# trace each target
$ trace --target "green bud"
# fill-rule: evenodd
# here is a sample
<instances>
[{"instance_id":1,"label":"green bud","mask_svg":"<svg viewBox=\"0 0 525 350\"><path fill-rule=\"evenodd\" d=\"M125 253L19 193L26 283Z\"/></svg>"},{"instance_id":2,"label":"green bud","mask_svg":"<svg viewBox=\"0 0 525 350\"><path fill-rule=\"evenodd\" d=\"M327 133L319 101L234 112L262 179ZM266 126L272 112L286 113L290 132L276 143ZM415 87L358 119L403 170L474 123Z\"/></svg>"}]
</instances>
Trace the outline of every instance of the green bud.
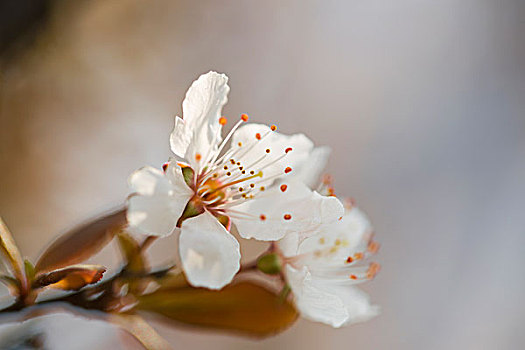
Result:
<instances>
[{"instance_id":1,"label":"green bud","mask_svg":"<svg viewBox=\"0 0 525 350\"><path fill-rule=\"evenodd\" d=\"M280 258L276 253L270 253L260 257L257 262L257 268L264 273L272 275L280 273L282 268Z\"/></svg>"}]
</instances>

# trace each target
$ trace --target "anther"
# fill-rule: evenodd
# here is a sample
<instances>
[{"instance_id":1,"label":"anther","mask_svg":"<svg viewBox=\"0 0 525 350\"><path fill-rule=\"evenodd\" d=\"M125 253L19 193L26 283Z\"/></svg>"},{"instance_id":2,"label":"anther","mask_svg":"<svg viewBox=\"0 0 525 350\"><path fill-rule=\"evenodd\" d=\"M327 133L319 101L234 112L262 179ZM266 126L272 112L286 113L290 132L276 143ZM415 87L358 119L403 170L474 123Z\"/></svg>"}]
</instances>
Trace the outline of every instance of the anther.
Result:
<instances>
[{"instance_id":1,"label":"anther","mask_svg":"<svg viewBox=\"0 0 525 350\"><path fill-rule=\"evenodd\" d=\"M255 184L251 183L253 184L250 184L250 187L253 188L255 187Z\"/></svg>"},{"instance_id":2,"label":"anther","mask_svg":"<svg viewBox=\"0 0 525 350\"><path fill-rule=\"evenodd\" d=\"M224 168L224 170L228 170L228 167L226 165L222 168Z\"/></svg>"},{"instance_id":3,"label":"anther","mask_svg":"<svg viewBox=\"0 0 525 350\"><path fill-rule=\"evenodd\" d=\"M357 260L359 260L363 258L363 253L359 252L358 252L354 254L354 258Z\"/></svg>"},{"instance_id":4,"label":"anther","mask_svg":"<svg viewBox=\"0 0 525 350\"><path fill-rule=\"evenodd\" d=\"M239 187L238 191L239 189L239 192L242 192L244 189L241 187Z\"/></svg>"},{"instance_id":5,"label":"anther","mask_svg":"<svg viewBox=\"0 0 525 350\"><path fill-rule=\"evenodd\" d=\"M285 153L287 153L293 150L291 149L293 148L289 147L285 149Z\"/></svg>"},{"instance_id":6,"label":"anther","mask_svg":"<svg viewBox=\"0 0 525 350\"><path fill-rule=\"evenodd\" d=\"M274 125L271 125L270 129L273 131L274 131L278 128Z\"/></svg>"},{"instance_id":7,"label":"anther","mask_svg":"<svg viewBox=\"0 0 525 350\"><path fill-rule=\"evenodd\" d=\"M162 167L163 171L166 172L169 164L168 162L167 162L163 164Z\"/></svg>"},{"instance_id":8,"label":"anther","mask_svg":"<svg viewBox=\"0 0 525 350\"><path fill-rule=\"evenodd\" d=\"M235 160L234 159L230 159L231 164L235 165Z\"/></svg>"},{"instance_id":9,"label":"anther","mask_svg":"<svg viewBox=\"0 0 525 350\"><path fill-rule=\"evenodd\" d=\"M379 243L375 242L376 241L371 241L368 245L368 251L373 254L377 252L379 249Z\"/></svg>"},{"instance_id":10,"label":"anther","mask_svg":"<svg viewBox=\"0 0 525 350\"><path fill-rule=\"evenodd\" d=\"M263 187L262 185L260 188L260 191L264 191L265 189L264 185Z\"/></svg>"},{"instance_id":11,"label":"anther","mask_svg":"<svg viewBox=\"0 0 525 350\"><path fill-rule=\"evenodd\" d=\"M282 184L280 187L280 189L283 193L284 192L287 190L287 186L286 184Z\"/></svg>"},{"instance_id":12,"label":"anther","mask_svg":"<svg viewBox=\"0 0 525 350\"><path fill-rule=\"evenodd\" d=\"M290 167L286 167L284 171L286 173L288 173L292 171L292 168Z\"/></svg>"},{"instance_id":13,"label":"anther","mask_svg":"<svg viewBox=\"0 0 525 350\"><path fill-rule=\"evenodd\" d=\"M219 124L221 125L225 125L227 123L227 119L226 117L223 117L219 118Z\"/></svg>"},{"instance_id":14,"label":"anther","mask_svg":"<svg viewBox=\"0 0 525 350\"><path fill-rule=\"evenodd\" d=\"M255 136L257 140L261 140L261 134L260 133L256 133Z\"/></svg>"},{"instance_id":15,"label":"anther","mask_svg":"<svg viewBox=\"0 0 525 350\"><path fill-rule=\"evenodd\" d=\"M346 263L352 263L354 260L350 255L346 260Z\"/></svg>"},{"instance_id":16,"label":"anther","mask_svg":"<svg viewBox=\"0 0 525 350\"><path fill-rule=\"evenodd\" d=\"M265 219L266 221L266 216L263 214L260 215L260 220L264 221Z\"/></svg>"},{"instance_id":17,"label":"anther","mask_svg":"<svg viewBox=\"0 0 525 350\"><path fill-rule=\"evenodd\" d=\"M227 176L231 176L231 172L227 172L226 174Z\"/></svg>"},{"instance_id":18,"label":"anther","mask_svg":"<svg viewBox=\"0 0 525 350\"><path fill-rule=\"evenodd\" d=\"M253 171L250 171L250 174L253 175L255 174L255 171L251 170Z\"/></svg>"},{"instance_id":19,"label":"anther","mask_svg":"<svg viewBox=\"0 0 525 350\"><path fill-rule=\"evenodd\" d=\"M270 153L270 149L266 149L266 153Z\"/></svg>"},{"instance_id":20,"label":"anther","mask_svg":"<svg viewBox=\"0 0 525 350\"><path fill-rule=\"evenodd\" d=\"M286 214L282 217L286 220L290 220L292 218L290 214Z\"/></svg>"},{"instance_id":21,"label":"anther","mask_svg":"<svg viewBox=\"0 0 525 350\"><path fill-rule=\"evenodd\" d=\"M357 276L353 274L349 276L351 278L349 279L357 280Z\"/></svg>"},{"instance_id":22,"label":"anther","mask_svg":"<svg viewBox=\"0 0 525 350\"><path fill-rule=\"evenodd\" d=\"M247 172L244 170L242 170L241 173L244 174Z\"/></svg>"},{"instance_id":23,"label":"anther","mask_svg":"<svg viewBox=\"0 0 525 350\"><path fill-rule=\"evenodd\" d=\"M196 153L195 157L196 161L200 161L202 158L201 154L200 153Z\"/></svg>"},{"instance_id":24,"label":"anther","mask_svg":"<svg viewBox=\"0 0 525 350\"><path fill-rule=\"evenodd\" d=\"M238 146L241 147L242 147L242 142L238 142Z\"/></svg>"},{"instance_id":25,"label":"anther","mask_svg":"<svg viewBox=\"0 0 525 350\"><path fill-rule=\"evenodd\" d=\"M244 114L242 114L241 117L242 121L247 122L249 118L248 115Z\"/></svg>"}]
</instances>

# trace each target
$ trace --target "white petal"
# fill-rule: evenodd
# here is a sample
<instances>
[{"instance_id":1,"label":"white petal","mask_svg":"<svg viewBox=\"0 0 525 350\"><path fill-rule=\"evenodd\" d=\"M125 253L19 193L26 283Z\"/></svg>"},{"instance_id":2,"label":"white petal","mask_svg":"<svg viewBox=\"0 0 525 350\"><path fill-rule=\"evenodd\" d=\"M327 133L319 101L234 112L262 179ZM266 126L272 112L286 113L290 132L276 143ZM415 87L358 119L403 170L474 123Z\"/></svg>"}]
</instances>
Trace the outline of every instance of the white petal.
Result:
<instances>
[{"instance_id":1,"label":"white petal","mask_svg":"<svg viewBox=\"0 0 525 350\"><path fill-rule=\"evenodd\" d=\"M171 234L175 227L177 222L193 192L184 181L181 170L175 163L170 163L166 175L163 171L150 167L145 167L136 171L131 175L129 180L130 186L135 193L128 199L127 218L128 224L132 230L148 235L161 236L165 236Z\"/></svg>"},{"instance_id":2,"label":"white petal","mask_svg":"<svg viewBox=\"0 0 525 350\"><path fill-rule=\"evenodd\" d=\"M331 152L331 148L325 146L315 148L309 153L308 161L304 162L296 169L292 173L293 176L296 177L308 186L308 187L313 188L317 187L321 176L325 169Z\"/></svg>"},{"instance_id":3,"label":"white petal","mask_svg":"<svg viewBox=\"0 0 525 350\"><path fill-rule=\"evenodd\" d=\"M179 250L184 271L188 280L193 286L214 289L219 289L230 283L233 278L239 269L240 254L238 242L210 213L206 212L202 214L184 221L181 228L181 234L179 240Z\"/></svg>"},{"instance_id":4,"label":"white petal","mask_svg":"<svg viewBox=\"0 0 525 350\"><path fill-rule=\"evenodd\" d=\"M324 253L321 254L306 256L304 260L304 264L319 265L326 264L344 266L348 257L353 255L358 252L362 253L366 251L369 238L372 231L370 222L364 213L355 207L346 212L342 219L319 227L316 234L305 239L300 245L297 253L302 254L316 251Z\"/></svg>"},{"instance_id":5,"label":"white petal","mask_svg":"<svg viewBox=\"0 0 525 350\"><path fill-rule=\"evenodd\" d=\"M306 237L313 232L322 224L338 220L344 213L344 207L337 198L322 196L316 192L311 190L297 180L284 184L288 188L283 192L278 185L262 193L259 199L256 194L254 199L248 200L232 209L250 214L254 219L242 219L234 218L233 220L238 229L241 236L245 238L252 238L269 241L279 240L288 233L297 232ZM259 219L261 215L265 216L265 220ZM290 219L286 219L289 215Z\"/></svg>"},{"instance_id":6,"label":"white petal","mask_svg":"<svg viewBox=\"0 0 525 350\"><path fill-rule=\"evenodd\" d=\"M168 179L165 175L163 171L149 166L144 167L139 169L132 173L128 179L129 185L133 192L144 195L151 195L159 193L167 194L171 187Z\"/></svg>"},{"instance_id":7,"label":"white petal","mask_svg":"<svg viewBox=\"0 0 525 350\"><path fill-rule=\"evenodd\" d=\"M221 114L222 108L227 101L227 95L229 91L229 87L227 84L228 79L226 75L214 72L210 72L200 76L190 87L183 102L183 120L176 119L175 126L170 138L172 150L178 156L183 157L196 169L200 168L195 155L200 154L201 158L201 162L205 162L207 157L211 157L212 153L217 150L218 145L222 139L220 134L221 128L219 121Z\"/></svg>"},{"instance_id":8,"label":"white petal","mask_svg":"<svg viewBox=\"0 0 525 350\"><path fill-rule=\"evenodd\" d=\"M149 196L135 195L130 197L128 201L127 218L128 223L133 231L148 235L157 236L165 236L171 234L175 228L178 219L182 211L178 215L172 211L172 198L166 195L159 195Z\"/></svg>"},{"instance_id":9,"label":"white petal","mask_svg":"<svg viewBox=\"0 0 525 350\"><path fill-rule=\"evenodd\" d=\"M246 151L239 151L240 158L235 160L241 162L242 166L247 167L260 158L264 156L266 158L253 167L248 168L256 172L263 168L264 179L279 174L285 175L284 170L287 166L292 168L292 175L302 167L304 163L309 162L309 156L314 147L313 142L303 134L286 135L271 131L267 125L251 123L239 128L232 137L232 142L231 147L235 149L239 148L239 141ZM292 149L284 158L276 162L274 161L283 155L288 148ZM256 133L262 136L269 134L258 142L256 137ZM269 149L270 153L265 152Z\"/></svg>"},{"instance_id":10,"label":"white petal","mask_svg":"<svg viewBox=\"0 0 525 350\"><path fill-rule=\"evenodd\" d=\"M294 296L295 303L302 316L316 322L321 322L337 328L347 324L365 321L375 316L379 313L379 309L376 305L371 305L367 294L355 287L329 284L316 280L305 267L300 271L288 265L285 271L287 280L292 289Z\"/></svg>"}]
</instances>

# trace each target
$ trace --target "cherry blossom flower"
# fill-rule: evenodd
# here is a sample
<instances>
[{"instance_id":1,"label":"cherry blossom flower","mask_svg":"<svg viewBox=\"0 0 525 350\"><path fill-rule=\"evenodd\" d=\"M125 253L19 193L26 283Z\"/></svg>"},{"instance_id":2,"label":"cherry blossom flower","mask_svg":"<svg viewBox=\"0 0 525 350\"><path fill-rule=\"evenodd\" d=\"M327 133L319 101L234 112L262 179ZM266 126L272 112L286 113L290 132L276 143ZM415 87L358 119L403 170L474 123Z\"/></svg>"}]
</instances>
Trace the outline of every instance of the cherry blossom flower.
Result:
<instances>
[{"instance_id":1,"label":"cherry blossom flower","mask_svg":"<svg viewBox=\"0 0 525 350\"><path fill-rule=\"evenodd\" d=\"M363 261L376 252L379 246L372 238L372 232L370 222L364 213L356 207L349 205L342 220L322 225L317 229L316 234L303 239L299 233L293 233L286 236L277 244L275 248L281 262L284 277L291 290L296 305L302 316L311 320L324 323L336 328L349 324L368 320L379 313L379 307L371 304L368 295L355 285L372 279L378 271L380 266L376 263L362 264Z\"/></svg>"},{"instance_id":2,"label":"cherry blossom flower","mask_svg":"<svg viewBox=\"0 0 525 350\"><path fill-rule=\"evenodd\" d=\"M131 228L147 235L166 236L180 226L179 251L186 276L192 285L218 289L229 283L238 270L240 257L239 244L229 231L233 221L241 237L269 241L278 240L293 232L312 232L323 224L336 221L344 214L344 206L334 197L327 197L309 189L303 182L306 178L288 176L296 171L307 169L315 154L324 152L322 148L315 148L313 144L304 134L289 135L277 134L275 126L247 123L248 117L244 114L223 140L222 127L228 121L221 113L229 92L228 77L213 71L203 75L191 85L183 102L183 118L176 117L174 129L170 138L172 152L178 157L165 164L164 171L149 167L142 168L131 175L129 182L134 193L129 199L127 217Z\"/></svg>"}]
</instances>

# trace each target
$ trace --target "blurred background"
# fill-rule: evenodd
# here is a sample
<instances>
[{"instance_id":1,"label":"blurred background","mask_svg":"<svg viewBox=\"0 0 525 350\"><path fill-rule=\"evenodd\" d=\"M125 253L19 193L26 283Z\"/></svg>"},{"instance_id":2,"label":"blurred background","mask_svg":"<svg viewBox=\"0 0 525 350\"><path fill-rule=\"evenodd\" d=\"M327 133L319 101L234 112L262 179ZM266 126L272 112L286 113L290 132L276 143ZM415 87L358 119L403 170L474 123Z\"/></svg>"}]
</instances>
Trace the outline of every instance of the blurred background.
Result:
<instances>
[{"instance_id":1,"label":"blurred background","mask_svg":"<svg viewBox=\"0 0 525 350\"><path fill-rule=\"evenodd\" d=\"M525 346L523 291L525 287L525 68L525 2L521 0L273 1L152 1L128 0L58 1L1 1L0 180L0 214L10 227L24 254L34 259L50 239L74 225L121 204L128 194L126 178L133 170L146 164L160 166L170 154L167 139L187 88L202 73L213 70L229 74L231 91L224 114L235 120L241 113L249 114L252 121L277 124L283 133L304 132L320 145L331 145L333 152L328 170L335 178L337 194L353 196L371 218L382 246L378 259L383 268L376 280L365 286L383 313L373 321L339 330L301 320L288 331L267 340L259 341L206 332L202 333L155 325L179 349L517 349ZM174 253L175 241L169 239L154 255L169 257ZM60 328L81 334L87 328L66 320ZM104 250L99 258L111 265L118 262L114 250ZM256 243L242 242L248 256L259 249ZM117 349L119 344L110 339L97 347ZM73 338L76 348L98 348Z\"/></svg>"}]
</instances>

